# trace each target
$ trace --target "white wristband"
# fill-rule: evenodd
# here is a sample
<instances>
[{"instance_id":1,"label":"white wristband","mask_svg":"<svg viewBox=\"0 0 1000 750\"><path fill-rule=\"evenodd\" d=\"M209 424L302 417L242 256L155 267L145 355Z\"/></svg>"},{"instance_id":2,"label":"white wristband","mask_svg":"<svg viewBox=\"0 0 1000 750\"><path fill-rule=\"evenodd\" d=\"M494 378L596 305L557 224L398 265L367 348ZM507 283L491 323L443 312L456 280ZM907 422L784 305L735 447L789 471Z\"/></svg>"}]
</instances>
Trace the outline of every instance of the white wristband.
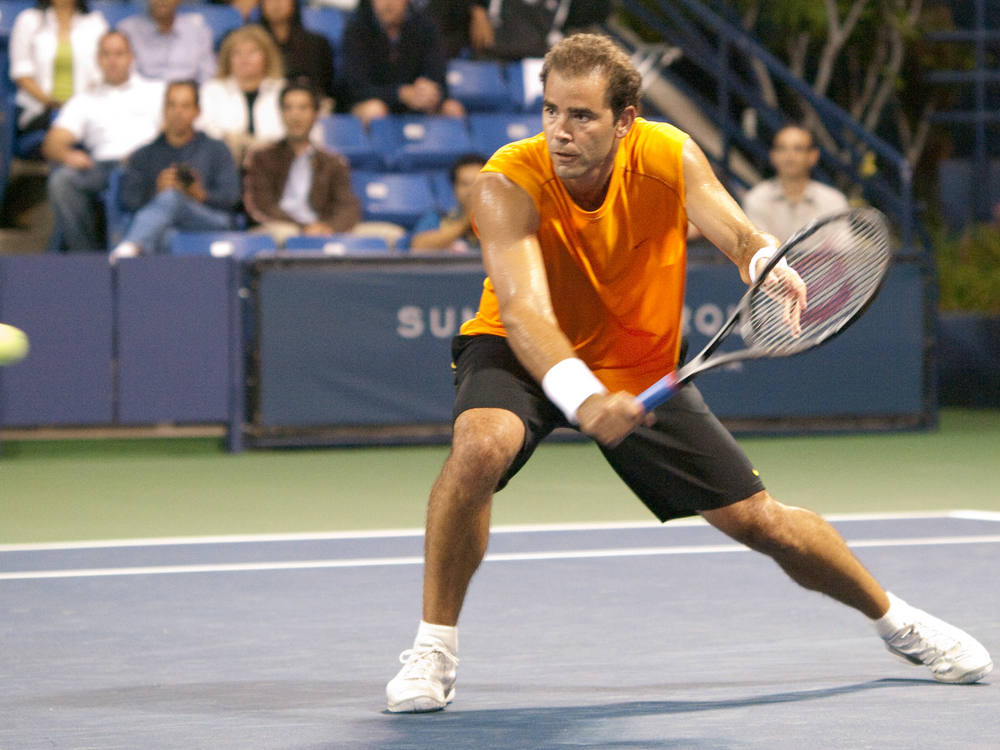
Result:
<instances>
[{"instance_id":1,"label":"white wristband","mask_svg":"<svg viewBox=\"0 0 1000 750\"><path fill-rule=\"evenodd\" d=\"M545 394L564 414L571 424L577 424L577 410L584 401L592 395L607 393L607 390L581 359L569 358L559 362L547 371L542 380L542 387Z\"/></svg>"},{"instance_id":2,"label":"white wristband","mask_svg":"<svg viewBox=\"0 0 1000 750\"><path fill-rule=\"evenodd\" d=\"M757 270L758 264L763 260L765 264L777 252L777 248L770 246L766 246L757 251L751 259L748 270L751 279L751 283L756 282L759 274ZM788 267L787 261L783 257L775 266Z\"/></svg>"}]
</instances>

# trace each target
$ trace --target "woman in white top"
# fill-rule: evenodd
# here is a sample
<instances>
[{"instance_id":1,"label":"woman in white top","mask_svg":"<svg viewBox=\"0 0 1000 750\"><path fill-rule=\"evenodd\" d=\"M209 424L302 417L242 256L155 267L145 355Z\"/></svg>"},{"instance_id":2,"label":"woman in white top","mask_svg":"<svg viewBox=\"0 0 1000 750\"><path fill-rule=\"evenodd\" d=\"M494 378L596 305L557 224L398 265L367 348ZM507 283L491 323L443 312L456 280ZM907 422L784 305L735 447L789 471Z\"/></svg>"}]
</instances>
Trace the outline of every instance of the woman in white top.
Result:
<instances>
[{"instance_id":1,"label":"woman in white top","mask_svg":"<svg viewBox=\"0 0 1000 750\"><path fill-rule=\"evenodd\" d=\"M280 112L279 97L284 84L281 54L269 34L261 26L251 25L235 30L226 36L219 51L217 77L202 84L200 92L201 115L194 125L210 136L226 141L240 165L247 148L257 143L278 141L286 135Z\"/></svg>"},{"instance_id":2,"label":"woman in white top","mask_svg":"<svg viewBox=\"0 0 1000 750\"><path fill-rule=\"evenodd\" d=\"M12 28L10 40L10 78L17 86L16 103L19 107L18 126L21 131L48 127L50 116L74 93L81 92L101 82L101 73L96 60L98 41L109 27L101 12L90 12L86 0L39 0L36 8L27 9L19 13Z\"/></svg>"}]
</instances>

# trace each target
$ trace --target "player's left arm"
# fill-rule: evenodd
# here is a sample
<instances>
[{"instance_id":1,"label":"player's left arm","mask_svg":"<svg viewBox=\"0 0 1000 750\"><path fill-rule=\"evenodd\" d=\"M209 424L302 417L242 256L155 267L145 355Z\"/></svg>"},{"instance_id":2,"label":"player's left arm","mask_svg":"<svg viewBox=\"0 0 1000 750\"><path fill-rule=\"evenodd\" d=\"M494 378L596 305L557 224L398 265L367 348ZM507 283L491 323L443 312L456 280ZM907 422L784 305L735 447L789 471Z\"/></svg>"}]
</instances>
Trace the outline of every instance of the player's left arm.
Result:
<instances>
[{"instance_id":1,"label":"player's left arm","mask_svg":"<svg viewBox=\"0 0 1000 750\"><path fill-rule=\"evenodd\" d=\"M747 217L741 208L719 181L703 152L690 137L684 144L682 154L686 210L690 221L737 265L744 282L751 283L780 244L776 238L759 230ZM807 291L800 277L789 267L775 267L765 283L769 293L785 301L785 320L797 330L801 313L806 309ZM751 263L758 267L752 270Z\"/></svg>"}]
</instances>

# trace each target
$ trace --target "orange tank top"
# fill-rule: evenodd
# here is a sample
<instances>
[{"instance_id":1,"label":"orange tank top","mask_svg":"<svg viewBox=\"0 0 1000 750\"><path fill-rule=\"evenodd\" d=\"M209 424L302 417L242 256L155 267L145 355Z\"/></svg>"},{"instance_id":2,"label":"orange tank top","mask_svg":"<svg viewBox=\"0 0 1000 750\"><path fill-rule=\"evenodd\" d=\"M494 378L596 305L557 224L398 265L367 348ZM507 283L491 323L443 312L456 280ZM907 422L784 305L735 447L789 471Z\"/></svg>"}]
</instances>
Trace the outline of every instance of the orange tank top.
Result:
<instances>
[{"instance_id":1,"label":"orange tank top","mask_svg":"<svg viewBox=\"0 0 1000 750\"><path fill-rule=\"evenodd\" d=\"M598 210L586 211L576 205L554 172L543 134L502 147L488 162L483 170L502 173L530 194L538 210L541 222L536 235L541 246L555 317L579 356L611 391L625 390L635 395L676 367L680 344L685 275L687 218L684 203L682 148L688 136L672 126L638 119L620 144L607 196ZM463 325L461 333L506 335L493 286L487 277L477 316Z\"/></svg>"}]
</instances>

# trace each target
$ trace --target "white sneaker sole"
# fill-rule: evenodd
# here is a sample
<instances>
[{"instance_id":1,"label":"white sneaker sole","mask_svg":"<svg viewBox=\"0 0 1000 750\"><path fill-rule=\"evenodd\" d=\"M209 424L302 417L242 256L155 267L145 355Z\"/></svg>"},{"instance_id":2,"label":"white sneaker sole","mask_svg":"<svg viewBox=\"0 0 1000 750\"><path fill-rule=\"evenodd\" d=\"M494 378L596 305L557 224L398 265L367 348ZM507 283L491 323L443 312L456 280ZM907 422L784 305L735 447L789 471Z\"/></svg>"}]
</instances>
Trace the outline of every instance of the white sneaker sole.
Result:
<instances>
[{"instance_id":1,"label":"white sneaker sole","mask_svg":"<svg viewBox=\"0 0 1000 750\"><path fill-rule=\"evenodd\" d=\"M445 697L445 702L442 703L430 696L422 695L392 703L387 706L388 711L394 713L425 713L443 710L447 705L453 701L455 694L455 689L453 686Z\"/></svg>"},{"instance_id":2,"label":"white sneaker sole","mask_svg":"<svg viewBox=\"0 0 1000 750\"><path fill-rule=\"evenodd\" d=\"M984 665L974 667L965 672L943 677L932 672L932 676L937 680L944 683L953 684L969 684L974 683L980 680L992 671L994 662L990 661ZM886 642L886 647L893 656L902 662L916 666L926 666L918 658L908 655L894 648Z\"/></svg>"}]
</instances>

